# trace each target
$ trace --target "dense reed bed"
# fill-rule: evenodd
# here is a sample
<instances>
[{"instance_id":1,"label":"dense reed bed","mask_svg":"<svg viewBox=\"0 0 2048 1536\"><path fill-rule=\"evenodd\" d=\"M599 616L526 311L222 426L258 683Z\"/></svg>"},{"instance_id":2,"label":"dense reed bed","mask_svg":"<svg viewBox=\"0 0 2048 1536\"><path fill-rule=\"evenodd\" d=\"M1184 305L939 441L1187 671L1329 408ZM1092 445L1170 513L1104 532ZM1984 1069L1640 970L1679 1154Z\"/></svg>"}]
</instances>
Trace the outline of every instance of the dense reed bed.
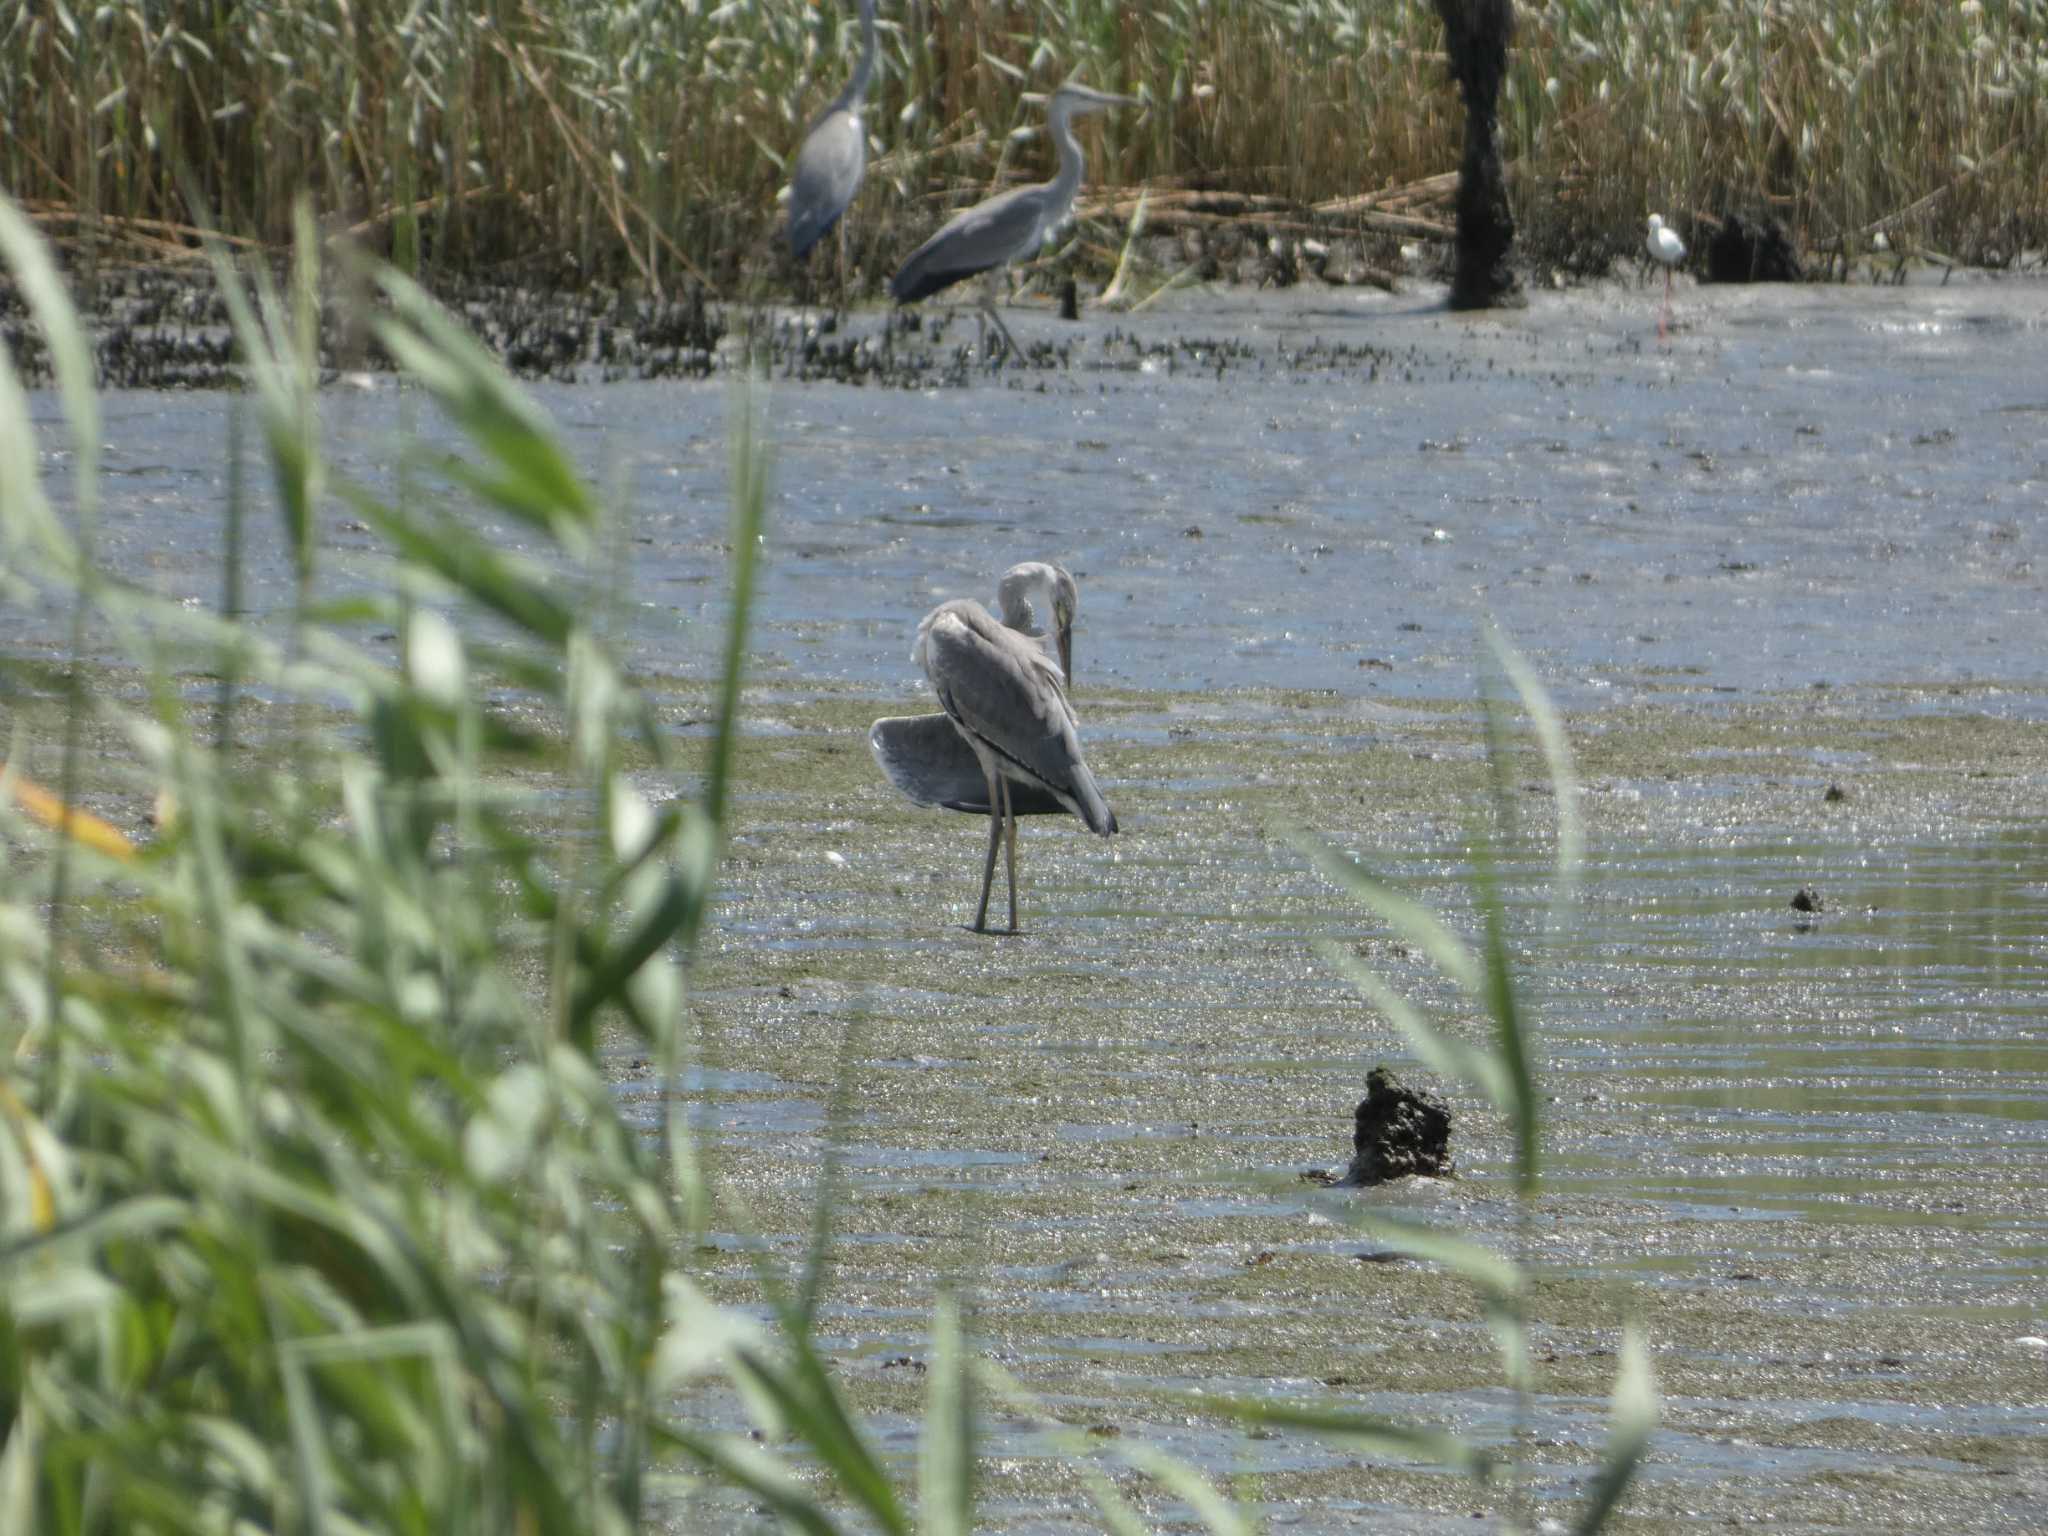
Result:
<instances>
[{"instance_id":1,"label":"dense reed bed","mask_svg":"<svg viewBox=\"0 0 2048 1536\"><path fill-rule=\"evenodd\" d=\"M603 274L669 290L694 279L723 294L787 280L768 253L784 159L844 74L857 38L849 6L788 0L479 1L273 0L167 9L144 0L111 0L97 7L17 6L0 42L0 105L13 129L0 149L0 178L58 237L148 254L187 250L187 181L235 237L281 245L295 194L310 189L322 214L396 258L453 276L507 269L562 281ZM1502 126L1527 252L1587 270L1634 246L1642 214L1767 209L1812 248L1856 250L1875 236L1971 262L2006 264L2048 244L2048 0L1679 0L1647 7L1614 0L1549 0L1522 8ZM1093 130L1093 184L1223 188L1311 205L1408 185L1455 168L1462 118L1444 78L1437 21L1417 0L1169 0L1141 9L1094 0L883 5L883 63L868 120L877 155L847 235L862 280L872 287L954 198L1045 166L1029 93L1076 73L1150 102Z\"/></svg>"}]
</instances>

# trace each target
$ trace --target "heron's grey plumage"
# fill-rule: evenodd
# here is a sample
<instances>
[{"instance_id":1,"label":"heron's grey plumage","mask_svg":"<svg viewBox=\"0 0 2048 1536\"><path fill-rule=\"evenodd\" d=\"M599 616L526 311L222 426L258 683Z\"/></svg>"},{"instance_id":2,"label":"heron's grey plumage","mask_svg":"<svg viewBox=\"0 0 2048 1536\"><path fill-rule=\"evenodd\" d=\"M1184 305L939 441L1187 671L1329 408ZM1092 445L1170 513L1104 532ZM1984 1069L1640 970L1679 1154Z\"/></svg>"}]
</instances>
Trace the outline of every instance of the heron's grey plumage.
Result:
<instances>
[{"instance_id":1,"label":"heron's grey plumage","mask_svg":"<svg viewBox=\"0 0 2048 1536\"><path fill-rule=\"evenodd\" d=\"M1134 100L1070 82L1053 93L1049 106L1050 127L1061 157L1058 173L1048 182L1001 193L958 214L913 252L891 281L891 294L898 303L913 303L973 275L994 271L1035 252L1066 220L1084 174L1084 156L1071 128L1073 116L1115 105L1135 104ZM990 298L984 294L983 307L1016 349Z\"/></svg>"},{"instance_id":2,"label":"heron's grey plumage","mask_svg":"<svg viewBox=\"0 0 2048 1536\"><path fill-rule=\"evenodd\" d=\"M962 598L940 605L921 623L915 656L929 676L940 705L988 768L991 764L1005 777L1046 791L1094 831L1105 836L1117 830L1115 820L1082 756L1076 725L1058 665L1028 638L1001 624L976 601Z\"/></svg>"},{"instance_id":3,"label":"heron's grey plumage","mask_svg":"<svg viewBox=\"0 0 2048 1536\"><path fill-rule=\"evenodd\" d=\"M1072 575L1056 563L1032 561L1013 566L998 580L998 611L1005 627L1051 642L1063 676L1071 682L1071 629L1078 602L1077 586Z\"/></svg>"},{"instance_id":4,"label":"heron's grey plumage","mask_svg":"<svg viewBox=\"0 0 2048 1536\"><path fill-rule=\"evenodd\" d=\"M985 777L979 758L947 714L941 713L877 719L870 730L870 747L891 784L916 804L982 815L992 814ZM999 579L996 590L998 611L1005 626L1028 637L1058 659L1062 673L1071 687L1071 631L1078 604L1078 589L1073 576L1057 563L1030 560L1010 567ZM1033 785L1012 781L1009 796L1012 815L1066 814L1066 808L1052 794Z\"/></svg>"},{"instance_id":5,"label":"heron's grey plumage","mask_svg":"<svg viewBox=\"0 0 2048 1536\"><path fill-rule=\"evenodd\" d=\"M811 128L796 158L789 199L788 239L793 257L801 259L838 221L852 201L864 173L866 145L861 109L876 61L875 0L860 0L861 52L854 71L845 88Z\"/></svg>"},{"instance_id":6,"label":"heron's grey plumage","mask_svg":"<svg viewBox=\"0 0 2048 1536\"><path fill-rule=\"evenodd\" d=\"M1117 831L1116 819L1085 762L1060 660L1070 656L1069 634L1078 597L1072 576L1056 565L1031 561L1006 571L998 590L1006 623L998 623L979 603L962 599L939 605L920 624L914 657L927 673L944 713L876 720L870 731L870 745L887 778L912 801L991 817L988 856L975 930L984 930L998 840L1009 832L1011 928L1015 930L1015 817L1066 811L1103 836ZM1042 617L1052 632L1032 634Z\"/></svg>"},{"instance_id":7,"label":"heron's grey plumage","mask_svg":"<svg viewBox=\"0 0 2048 1536\"><path fill-rule=\"evenodd\" d=\"M891 281L891 292L897 303L914 303L955 283L1035 252L1049 233L1047 184L1008 190L955 216L911 255Z\"/></svg>"},{"instance_id":8,"label":"heron's grey plumage","mask_svg":"<svg viewBox=\"0 0 2048 1536\"><path fill-rule=\"evenodd\" d=\"M947 714L940 712L914 716L878 718L871 727L870 746L887 779L901 793L918 805L978 815L992 814L986 778L978 758ZM1033 786L1013 782L1009 788L1009 806L1012 816L1066 814L1066 808L1054 795Z\"/></svg>"}]
</instances>

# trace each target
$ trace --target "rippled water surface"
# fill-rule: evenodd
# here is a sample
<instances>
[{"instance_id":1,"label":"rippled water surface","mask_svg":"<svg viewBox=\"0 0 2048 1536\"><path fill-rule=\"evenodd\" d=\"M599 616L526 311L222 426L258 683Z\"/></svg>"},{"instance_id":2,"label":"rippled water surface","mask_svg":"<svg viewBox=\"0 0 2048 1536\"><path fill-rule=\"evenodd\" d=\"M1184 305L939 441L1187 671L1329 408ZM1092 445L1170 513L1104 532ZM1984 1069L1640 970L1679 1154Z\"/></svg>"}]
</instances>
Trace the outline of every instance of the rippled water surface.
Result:
<instances>
[{"instance_id":1,"label":"rippled water surface","mask_svg":"<svg viewBox=\"0 0 2048 1536\"><path fill-rule=\"evenodd\" d=\"M1828 680L1988 683L2043 675L2035 528L2048 478L2048 303L2041 284L1958 278L1949 287L1702 290L1681 300L1677 335L1658 345L1648 291L1610 288L1546 297L1509 319L1450 317L1423 298L1230 294L1125 321L1092 317L1079 332L1034 315L1025 326L1075 341L1071 368L917 391L791 386L776 404L782 453L762 647L801 676L877 684L907 679L905 625L942 596L981 595L1012 552L1057 551L1085 580L1086 673L1099 682L1196 691L1243 685L1336 686L1465 695L1470 615L1488 610L1553 658L1568 686L1610 690L1674 670L1737 690ZM716 602L722 578L725 385L658 384L536 389L596 478L629 512L642 659L663 670L704 666L708 645L690 623ZM224 416L219 396L126 395L109 406L110 536L117 561L166 590L214 600ZM386 380L367 394L331 398L344 470L385 482L399 435L420 425ZM372 540L343 525L327 531L339 568ZM258 562L258 601L283 602L284 567ZM1394 663L1391 674L1355 675L1368 657Z\"/></svg>"},{"instance_id":2,"label":"rippled water surface","mask_svg":"<svg viewBox=\"0 0 2048 1536\"><path fill-rule=\"evenodd\" d=\"M1559 1515L1589 1470L1622 1321L1640 1318L1655 1344L1668 1421L1637 1507L1647 1527L2048 1529L2048 752L2034 737L2048 706L2048 287L1964 277L1902 289L1686 290L1667 346L1646 288L1542 295L1520 316L1459 320L1417 297L1219 294L1131 320L1018 313L1012 328L1073 339L1070 367L911 391L786 386L772 402L780 446L733 879L698 997L707 1063L685 1086L777 1261L801 1255L840 1076L839 1246L824 1325L889 1451L910 1454L928 1300L943 1275L969 1285L984 1346L1113 1464L1121 1438L1153 1440L1242 1485L1280 1527L1466 1529L1487 1495L1292 1435L1252 1440L1190 1412L1175 1393L1317 1398L1500 1437L1512 1415L1471 1296L1424 1265L1378 1262L1342 1217L1362 1201L1442 1218L1525 1252L1541 1273L1533 1489ZM1458 1180L1337 1196L1295 1178L1342 1162L1366 1068L1406 1053L1315 955L1311 939L1350 944L1423 1001L1445 1003L1423 969L1305 869L1284 829L1315 828L1465 921L1465 840L1480 748L1470 710L1476 621L1491 613L1530 650L1571 715L1593 843L1583 899L1537 983L1549 1192L1518 1230L1502 1126L1462 1097ZM1075 699L1125 833L1110 844L1040 820L1024 831L1025 936L968 936L979 825L897 805L865 757L866 718L930 705L907 655L918 615L1030 556L1060 557L1082 578ZM622 515L630 646L686 733L712 657L724 562L725 388L667 383L537 391ZM124 576L201 604L217 595L223 400L149 395L109 405L107 548ZM1087 1523L1050 1431L1022 1412L990 1419L992 1514L1020 1531ZM328 397L342 470L387 487L416 406L385 382ZM331 587L380 580L370 535L337 513L323 533ZM283 603L283 566L266 537L251 558L256 605ZM621 1092L651 1127L661 1091L620 1060ZM712 1278L743 1300L752 1274L734 1236ZM1517 881L1519 930L1539 934L1542 892Z\"/></svg>"}]
</instances>

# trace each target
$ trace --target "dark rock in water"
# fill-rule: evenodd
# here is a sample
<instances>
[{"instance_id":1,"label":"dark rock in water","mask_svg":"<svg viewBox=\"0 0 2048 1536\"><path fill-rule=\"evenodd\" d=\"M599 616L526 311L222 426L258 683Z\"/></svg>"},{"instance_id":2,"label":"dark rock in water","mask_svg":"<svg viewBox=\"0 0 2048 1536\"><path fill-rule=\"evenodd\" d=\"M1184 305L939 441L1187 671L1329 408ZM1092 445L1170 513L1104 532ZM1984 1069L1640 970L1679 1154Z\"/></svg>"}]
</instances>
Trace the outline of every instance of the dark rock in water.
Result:
<instances>
[{"instance_id":1,"label":"dark rock in water","mask_svg":"<svg viewBox=\"0 0 2048 1536\"><path fill-rule=\"evenodd\" d=\"M1707 281L1722 283L1795 282L1802 279L1803 273L1797 252L1785 227L1775 219L1751 220L1733 213L1726 215L1707 244L1705 274Z\"/></svg>"},{"instance_id":2,"label":"dark rock in water","mask_svg":"<svg viewBox=\"0 0 2048 1536\"><path fill-rule=\"evenodd\" d=\"M1794 910L1804 913L1817 913L1824 910L1823 898L1810 886L1802 886L1792 899L1790 905Z\"/></svg>"},{"instance_id":3,"label":"dark rock in water","mask_svg":"<svg viewBox=\"0 0 2048 1536\"><path fill-rule=\"evenodd\" d=\"M1513 0L1433 0L1443 24L1450 71L1459 86L1466 111L1466 129L1456 202L1456 258L1449 306L1455 310L1523 306L1527 301L1507 259L1516 232L1506 192L1497 115L1499 94L1507 72L1509 43L1513 32Z\"/></svg>"},{"instance_id":4,"label":"dark rock in water","mask_svg":"<svg viewBox=\"0 0 2048 1536\"><path fill-rule=\"evenodd\" d=\"M1354 1154L1342 1182L1349 1187L1376 1184L1411 1175L1449 1176L1455 1170L1449 1147L1451 1112L1446 1102L1435 1094L1406 1087L1383 1065L1369 1073L1367 1094L1354 1111Z\"/></svg>"}]
</instances>

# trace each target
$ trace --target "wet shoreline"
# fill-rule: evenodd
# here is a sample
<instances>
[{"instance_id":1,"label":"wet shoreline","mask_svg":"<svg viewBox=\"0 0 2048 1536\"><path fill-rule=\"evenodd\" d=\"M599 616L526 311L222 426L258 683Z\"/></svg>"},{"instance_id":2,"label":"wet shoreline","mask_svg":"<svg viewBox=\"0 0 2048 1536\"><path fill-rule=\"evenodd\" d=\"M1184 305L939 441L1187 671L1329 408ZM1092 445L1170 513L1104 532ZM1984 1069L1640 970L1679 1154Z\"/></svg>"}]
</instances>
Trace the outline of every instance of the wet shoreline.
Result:
<instances>
[{"instance_id":1,"label":"wet shoreline","mask_svg":"<svg viewBox=\"0 0 2048 1536\"><path fill-rule=\"evenodd\" d=\"M754 360L772 379L910 388L967 383L987 375L988 356L968 287L909 310L894 310L873 295L848 306L823 282L815 303L713 299L696 283L663 297L601 283L582 287L458 277L428 282L435 295L520 379L566 385L711 378ZM1103 333L1117 334L1123 317L1158 310L1181 317L1181 326L1153 340L1154 351L1200 367L1229 359L1195 317L1222 297L1227 308L1247 297L1272 296L1300 306L1351 305L1381 297L1440 310L1446 286L1440 245L1389 250L1386 238L1318 240L1253 234L1191 259L1171 237L1148 237L1149 272L1173 274L1160 294L1150 282L1132 300L1101 302L1099 285L1083 285L1080 320L1045 325L1061 304L1038 278L1012 300L1012 313L1035 318L1024 359L1009 370L1026 376L1096 365ZM223 304L209 268L197 261L183 265L114 266L75 276L74 294L88 326L103 389L235 389L241 382ZM390 365L338 289L323 298L320 359L327 379L387 371ZM28 384L47 383L47 355L10 289L0 286L0 330ZM1895 280L1915 286L2029 281L1989 272L1872 267L1857 284L1797 284L1845 292ZM1625 280L1568 276L1562 267L1524 269L1522 279L1537 304L1560 295L1625 286Z\"/></svg>"},{"instance_id":2,"label":"wet shoreline","mask_svg":"<svg viewBox=\"0 0 2048 1536\"><path fill-rule=\"evenodd\" d=\"M1345 1501L1378 1502L1408 1530L1485 1504L1451 1477L1362 1461L1295 1434L1247 1444L1171 1399L1190 1390L1320 1401L1503 1436L1508 1408L1471 1293L1427 1265L1361 1263L1373 1243L1341 1226L1347 1200L1444 1220L1509 1249L1516 1244L1506 1128L1459 1094L1461 1177L1325 1198L1295 1176L1343 1164L1351 1105L1375 1061L1405 1059L1397 1038L1312 955L1311 939L1334 937L1426 999L1425 970L1303 870L1282 829L1306 825L1358 852L1464 924L1464 813L1484 778L1470 709L1393 710L1363 735L1336 700L1244 698L1247 712L1301 713L1284 745L1251 729L1155 738L1148 725L1172 700L1111 693L1088 709L1091 749L1128 830L1113 850L1049 825L1026 836L1026 935L1001 942L967 934L974 827L894 803L857 746L867 700L827 694L762 710L719 938L700 980L703 1061L755 1076L731 1101L704 1102L772 1253L800 1250L840 1059L860 1081L827 1322L857 1400L887 1417L914 1407L922 1299L943 1275L967 1276L984 1344L1074 1429L1165 1443L1216 1476L1255 1472L1261 1496L1315 1530L1345 1528ZM2048 1508L2048 1443L2030 1419L2041 1367L2022 1340L2045 1331L2033 1283L2048 1247L2035 1195L2048 1153L2048 1062L2033 1031L2048 974L2009 944L2036 929L2047 842L2015 809L2048 781L2038 730L1958 708L1878 724L1855 688L1819 721L1798 693L1755 702L1740 721L1670 698L1573 716L1593 856L1582 904L1536 998L1549 1173L1532 1236L1539 1380L1533 1486L1547 1508L1588 1471L1622 1322L1640 1321L1654 1339L1667 1423L1631 1515L1645 1531L1761 1517L1805 1529L1848 1507L1859 1530L2017 1529ZM990 1431L1023 1528L1051 1528L1081 1508L1047 1436L1012 1417ZM736 1252L707 1259L708 1282L744 1301L751 1262ZM1829 899L1819 923L1804 922L1788 900L1806 882ZM1531 932L1538 892L1518 885L1518 925Z\"/></svg>"},{"instance_id":3,"label":"wet shoreline","mask_svg":"<svg viewBox=\"0 0 2048 1536\"><path fill-rule=\"evenodd\" d=\"M821 1335L885 1457L913 1457L931 1297L942 1282L965 1285L978 1347L1026 1383L1048 1417L993 1411L984 1427L991 1528L1038 1532L1087 1522L1068 1432L1114 1473L1120 1443L1158 1443L1308 1531L1352 1529L1363 1510L1406 1531L1465 1521L1494 1498L1443 1472L1362 1457L1291 1431L1250 1438L1199 1412L1191 1393L1320 1402L1505 1441L1513 1418L1471 1290L1427 1263L1367 1261L1377 1244L1343 1223L1361 1205L1452 1224L1530 1264L1537 1382L1527 1476L1539 1512L1563 1513L1591 1470L1622 1325L1641 1325L1654 1345L1665 1423L1629 1510L1632 1530L1679 1532L1770 1517L1775 1528L1988 1533L2031 1528L2048 1509L2048 1444L2039 1415L2048 1166L2048 976L2034 942L2048 916L2048 832L2025 811L2048 785L2048 741L2027 721L1983 715L1936 689L1907 715L1852 686L1818 719L1800 692L1749 700L1740 716L1672 697L1573 714L1591 853L1583 899L1560 940L1531 956L1547 1168L1533 1224L1516 1220L1506 1125L1457 1091L1459 1177L1343 1192L1309 1189L1298 1175L1343 1163L1353 1100L1375 1062L1405 1060L1399 1040L1313 953L1319 937L1351 946L1404 990L1434 1003L1426 969L1304 868L1286 830L1302 826L1360 853L1464 927L1467 812L1485 782L1473 709L1412 703L1360 724L1332 697L1244 692L1218 729L1164 736L1177 697L1112 690L1089 702L1090 748L1126 829L1112 847L1051 822L1026 829L1024 935L1000 940L966 933L979 831L967 818L910 809L881 783L861 740L875 697L815 681L750 693L724 894L693 987L691 1066L682 1084L717 1178L747 1212L687 1258L694 1279L737 1307L757 1305L757 1265L801 1262L829 1139L841 1146ZM669 1101L636 1050L613 1048L605 1065L625 1112L654 1134ZM705 699L686 682L664 689L663 723L686 735ZM1515 876L1516 929L1533 943L1542 891ZM741 1524L681 1498L670 1530ZM738 1423L735 1405L714 1395L686 1405L694 1422ZM97 785L90 805L120 823L144 804ZM1817 922L1789 904L1802 885L1827 897ZM687 788L641 774L650 796ZM1256 727L1291 717L1284 743Z\"/></svg>"},{"instance_id":4,"label":"wet shoreline","mask_svg":"<svg viewBox=\"0 0 2048 1536\"><path fill-rule=\"evenodd\" d=\"M1674 694L1733 709L1755 694L1804 689L1819 715L1840 708L1840 689L1889 687L1901 710L1926 710L1940 694L1992 712L2035 710L2048 647L2031 616L2048 584L2037 536L2048 394L2029 365L2048 329L2048 283L1984 280L1908 289L1685 289L1670 342L1655 341L1656 290L1616 285L1543 297L1511 316L1451 317L1423 296L1232 293L1073 326L1019 308L1010 320L1025 345L1074 336L1071 367L985 371L907 391L770 383L776 451L770 545L754 635L760 678L910 688L909 638L917 617L946 596L987 597L988 574L1017 559L1056 554L1083 579L1078 666L1093 686L1186 692L1186 725L1236 689L1298 686L1352 699L1363 724L1386 704L1471 698L1475 623L1489 613L1532 652L1569 706ZM727 526L726 380L529 386L602 496L632 575L620 643L643 675L690 677L716 665ZM102 519L121 574L179 602L215 603L228 412L218 393L141 390L108 395ZM393 491L392 434L447 435L389 375L322 392L333 472L375 491ZM248 612L284 617L291 564L273 519L259 515L247 531L243 593ZM322 585L339 596L380 586L375 540L338 511L320 531ZM62 431L52 397L34 403L53 447ZM872 347L878 316L848 323ZM971 316L951 328L971 348Z\"/></svg>"}]
</instances>

